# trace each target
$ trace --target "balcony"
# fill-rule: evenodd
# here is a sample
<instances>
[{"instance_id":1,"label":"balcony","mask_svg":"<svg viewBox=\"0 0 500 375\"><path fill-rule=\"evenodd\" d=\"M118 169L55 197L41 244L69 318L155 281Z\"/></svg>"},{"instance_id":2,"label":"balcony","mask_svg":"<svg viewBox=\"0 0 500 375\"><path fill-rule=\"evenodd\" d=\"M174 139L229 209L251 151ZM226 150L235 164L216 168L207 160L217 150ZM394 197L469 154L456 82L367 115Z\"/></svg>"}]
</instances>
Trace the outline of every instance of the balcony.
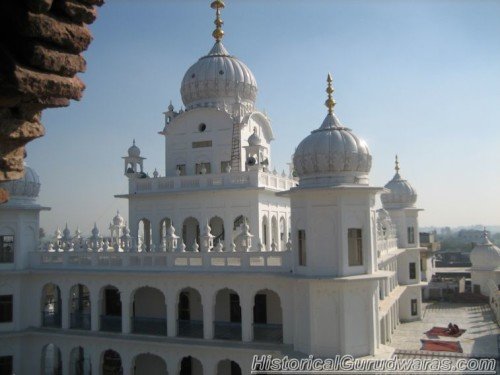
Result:
<instances>
[{"instance_id":1,"label":"balcony","mask_svg":"<svg viewBox=\"0 0 500 375\"><path fill-rule=\"evenodd\" d=\"M90 330L91 328L91 320L90 313L80 312L82 311L79 311L71 313L70 318L70 328L73 329Z\"/></svg>"},{"instance_id":2,"label":"balcony","mask_svg":"<svg viewBox=\"0 0 500 375\"><path fill-rule=\"evenodd\" d=\"M166 319L161 318L138 317L136 316L131 318L132 328L132 333L152 335L160 335L167 336L167 326Z\"/></svg>"},{"instance_id":3,"label":"balcony","mask_svg":"<svg viewBox=\"0 0 500 375\"><path fill-rule=\"evenodd\" d=\"M120 316L105 315L101 315L100 320L100 331L111 332L121 332L122 330L122 317Z\"/></svg>"},{"instance_id":4,"label":"balcony","mask_svg":"<svg viewBox=\"0 0 500 375\"><path fill-rule=\"evenodd\" d=\"M295 180L286 176L255 170L256 171L235 172L216 174L190 175L182 176L174 176L154 178L135 179L130 181L129 190L130 195L179 191L205 190L227 188L239 188L256 187L279 191L287 190L297 185Z\"/></svg>"}]
</instances>

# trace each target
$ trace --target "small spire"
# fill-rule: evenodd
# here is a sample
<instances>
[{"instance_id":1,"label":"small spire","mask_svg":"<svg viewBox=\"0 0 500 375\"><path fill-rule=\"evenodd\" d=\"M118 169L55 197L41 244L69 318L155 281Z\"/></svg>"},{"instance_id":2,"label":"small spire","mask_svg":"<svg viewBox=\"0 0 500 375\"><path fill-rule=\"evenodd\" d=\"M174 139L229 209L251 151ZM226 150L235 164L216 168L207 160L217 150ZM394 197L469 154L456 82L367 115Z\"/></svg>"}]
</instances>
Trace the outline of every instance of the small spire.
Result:
<instances>
[{"instance_id":1,"label":"small spire","mask_svg":"<svg viewBox=\"0 0 500 375\"><path fill-rule=\"evenodd\" d=\"M333 113L333 109L336 103L334 99L333 100L332 95L334 91L332 84L332 77L330 73L328 73L327 80L327 87L326 91L328 95L328 97L326 101L325 100L325 105L328 109L328 114L332 114Z\"/></svg>"},{"instance_id":2,"label":"small spire","mask_svg":"<svg viewBox=\"0 0 500 375\"><path fill-rule=\"evenodd\" d=\"M216 10L216 18L214 22L215 26L216 24L216 29L214 30L212 34L213 36L216 40L218 42L222 39L224 35L224 31L222 29L223 21L220 16L220 9L222 9L226 6L222 0L214 0L211 4L211 8Z\"/></svg>"},{"instance_id":3,"label":"small spire","mask_svg":"<svg viewBox=\"0 0 500 375\"><path fill-rule=\"evenodd\" d=\"M395 170L398 175L399 173L400 168L399 163L398 156L396 153L395 160Z\"/></svg>"},{"instance_id":4,"label":"small spire","mask_svg":"<svg viewBox=\"0 0 500 375\"><path fill-rule=\"evenodd\" d=\"M134 147L136 142L135 141L135 137L133 140L133 145Z\"/></svg>"}]
</instances>

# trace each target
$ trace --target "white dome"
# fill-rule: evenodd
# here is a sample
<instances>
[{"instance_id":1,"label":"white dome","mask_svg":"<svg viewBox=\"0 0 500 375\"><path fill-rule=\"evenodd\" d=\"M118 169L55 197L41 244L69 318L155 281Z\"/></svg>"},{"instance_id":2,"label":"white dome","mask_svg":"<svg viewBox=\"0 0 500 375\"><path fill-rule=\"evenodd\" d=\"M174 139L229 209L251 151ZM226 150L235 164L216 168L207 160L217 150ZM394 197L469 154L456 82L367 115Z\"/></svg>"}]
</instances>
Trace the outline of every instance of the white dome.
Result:
<instances>
[{"instance_id":1,"label":"white dome","mask_svg":"<svg viewBox=\"0 0 500 375\"><path fill-rule=\"evenodd\" d=\"M188 69L184 76L181 87L181 94L183 102L187 110L199 106L218 106L229 105L239 102L253 109L257 93L257 84L254 75L246 65L235 57L230 55L224 47L221 41L217 41L209 53L200 59Z\"/></svg>"},{"instance_id":2,"label":"white dome","mask_svg":"<svg viewBox=\"0 0 500 375\"><path fill-rule=\"evenodd\" d=\"M128 156L131 157L140 157L141 151L135 144L135 139L133 140L133 144L128 150Z\"/></svg>"},{"instance_id":3,"label":"white dome","mask_svg":"<svg viewBox=\"0 0 500 375\"><path fill-rule=\"evenodd\" d=\"M382 204L384 208L399 208L412 207L415 205L417 198L417 194L415 190L407 180L401 178L399 171L399 164L396 156L396 172L394 176L384 187L390 191L381 194L381 198Z\"/></svg>"},{"instance_id":4,"label":"white dome","mask_svg":"<svg viewBox=\"0 0 500 375\"><path fill-rule=\"evenodd\" d=\"M119 210L115 216L114 215L113 221L113 225L122 227L123 225L124 227L124 222L125 222L124 218L120 215Z\"/></svg>"},{"instance_id":5,"label":"white dome","mask_svg":"<svg viewBox=\"0 0 500 375\"><path fill-rule=\"evenodd\" d=\"M254 128L254 130L252 134L248 139L248 142L249 146L257 146L261 145L262 141L260 137L258 136L256 128Z\"/></svg>"},{"instance_id":6,"label":"white dome","mask_svg":"<svg viewBox=\"0 0 500 375\"><path fill-rule=\"evenodd\" d=\"M314 131L300 143L296 149L293 160L295 170L300 179L300 185L313 184L317 185L351 183L368 183L368 174L371 168L372 159L366 142L360 139L347 128L343 127L334 113L328 113L320 128Z\"/></svg>"},{"instance_id":7,"label":"white dome","mask_svg":"<svg viewBox=\"0 0 500 375\"><path fill-rule=\"evenodd\" d=\"M0 187L4 189L8 192L11 197L26 198L34 198L38 197L40 190L41 185L39 177L35 171L31 168L29 166L25 166L24 176L20 179L0 183Z\"/></svg>"},{"instance_id":8,"label":"white dome","mask_svg":"<svg viewBox=\"0 0 500 375\"><path fill-rule=\"evenodd\" d=\"M492 270L500 267L500 249L491 242L488 237L486 231L483 231L482 241L474 247L470 254L470 258L473 268Z\"/></svg>"}]
</instances>

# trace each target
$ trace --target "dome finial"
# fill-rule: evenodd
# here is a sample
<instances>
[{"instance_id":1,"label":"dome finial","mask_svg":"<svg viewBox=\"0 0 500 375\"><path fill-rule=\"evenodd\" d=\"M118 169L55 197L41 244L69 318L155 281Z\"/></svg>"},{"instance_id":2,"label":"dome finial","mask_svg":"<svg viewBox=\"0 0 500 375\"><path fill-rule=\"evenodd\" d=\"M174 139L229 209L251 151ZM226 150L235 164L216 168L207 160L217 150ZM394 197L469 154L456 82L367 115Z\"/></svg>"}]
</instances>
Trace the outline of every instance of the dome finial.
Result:
<instances>
[{"instance_id":1,"label":"dome finial","mask_svg":"<svg viewBox=\"0 0 500 375\"><path fill-rule=\"evenodd\" d=\"M400 168L399 163L398 156L396 153L395 160L395 170L398 175L399 173Z\"/></svg>"},{"instance_id":2,"label":"dome finial","mask_svg":"<svg viewBox=\"0 0 500 375\"><path fill-rule=\"evenodd\" d=\"M134 147L136 142L135 141L135 137L133 140L133 145Z\"/></svg>"},{"instance_id":3,"label":"dome finial","mask_svg":"<svg viewBox=\"0 0 500 375\"><path fill-rule=\"evenodd\" d=\"M336 103L334 99L333 100L332 95L334 91L332 84L332 77L330 73L328 73L327 80L327 87L326 91L328 95L328 97L326 101L325 100L325 105L328 109L328 114L332 114L333 113L333 109Z\"/></svg>"},{"instance_id":4,"label":"dome finial","mask_svg":"<svg viewBox=\"0 0 500 375\"><path fill-rule=\"evenodd\" d=\"M224 35L224 31L222 29L223 21L220 16L220 9L222 9L226 6L222 0L214 0L211 4L211 8L215 9L216 11L216 18L214 22L215 26L216 24L216 29L214 30L212 34L213 36L216 40L218 42L222 39Z\"/></svg>"}]
</instances>

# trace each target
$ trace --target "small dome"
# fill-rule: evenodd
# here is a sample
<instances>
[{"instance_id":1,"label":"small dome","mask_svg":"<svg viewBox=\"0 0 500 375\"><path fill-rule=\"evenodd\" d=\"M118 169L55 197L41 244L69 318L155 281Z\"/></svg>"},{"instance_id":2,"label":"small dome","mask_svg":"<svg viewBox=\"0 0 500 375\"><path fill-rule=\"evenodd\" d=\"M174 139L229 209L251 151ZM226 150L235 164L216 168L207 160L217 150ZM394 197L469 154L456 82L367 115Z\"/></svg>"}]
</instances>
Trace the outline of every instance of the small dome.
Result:
<instances>
[{"instance_id":1,"label":"small dome","mask_svg":"<svg viewBox=\"0 0 500 375\"><path fill-rule=\"evenodd\" d=\"M252 135L248 138L248 142L249 146L257 146L261 145L262 141L260 137L258 136L256 127L254 129Z\"/></svg>"},{"instance_id":2,"label":"small dome","mask_svg":"<svg viewBox=\"0 0 500 375\"><path fill-rule=\"evenodd\" d=\"M128 156L131 157L140 157L141 152L139 148L135 145L135 139L133 140L133 144L128 150Z\"/></svg>"},{"instance_id":3,"label":"small dome","mask_svg":"<svg viewBox=\"0 0 500 375\"><path fill-rule=\"evenodd\" d=\"M0 183L0 187L6 190L12 198L30 198L32 199L38 197L40 190L41 185L39 177L37 173L30 167L25 165L24 170L25 168L24 175L21 179L9 181L4 182Z\"/></svg>"},{"instance_id":4,"label":"small dome","mask_svg":"<svg viewBox=\"0 0 500 375\"><path fill-rule=\"evenodd\" d=\"M123 226L125 221L123 217L119 214L119 210L115 216L114 215L113 221L113 225L118 226Z\"/></svg>"},{"instance_id":5,"label":"small dome","mask_svg":"<svg viewBox=\"0 0 500 375\"><path fill-rule=\"evenodd\" d=\"M401 178L399 171L400 169L398 160L396 155L396 172L392 180L388 182L384 187L390 191L381 194L381 198L382 204L384 208L399 208L412 207L415 205L417 198L417 194L415 190L407 180Z\"/></svg>"},{"instance_id":6,"label":"small dome","mask_svg":"<svg viewBox=\"0 0 500 375\"><path fill-rule=\"evenodd\" d=\"M256 100L257 90L257 84L254 75L246 65L234 56L230 56L221 41L216 41L213 47L207 55L201 58L187 70L182 81L181 88L181 94L183 102L187 109L191 109L199 106L219 106L229 105L239 102L247 106L252 109Z\"/></svg>"},{"instance_id":7,"label":"small dome","mask_svg":"<svg viewBox=\"0 0 500 375\"><path fill-rule=\"evenodd\" d=\"M473 268L488 270L492 270L500 267L500 249L489 240L486 230L483 233L481 242L476 245L470 254L470 258Z\"/></svg>"}]
</instances>

